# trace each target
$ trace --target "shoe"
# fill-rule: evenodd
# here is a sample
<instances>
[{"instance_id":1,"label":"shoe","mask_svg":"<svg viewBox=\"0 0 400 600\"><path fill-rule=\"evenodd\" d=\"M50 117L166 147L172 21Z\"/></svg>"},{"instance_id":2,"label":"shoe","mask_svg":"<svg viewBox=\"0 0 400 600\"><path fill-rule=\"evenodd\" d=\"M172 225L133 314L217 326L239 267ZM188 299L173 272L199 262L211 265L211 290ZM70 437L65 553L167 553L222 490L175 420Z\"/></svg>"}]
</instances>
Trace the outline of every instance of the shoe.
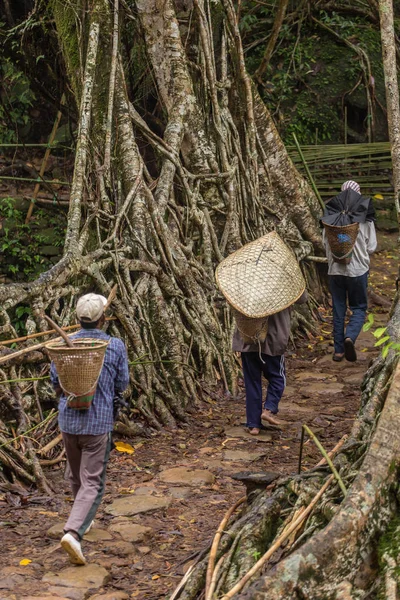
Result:
<instances>
[{"instance_id":1,"label":"shoe","mask_svg":"<svg viewBox=\"0 0 400 600\"><path fill-rule=\"evenodd\" d=\"M339 355L335 353L334 353L332 357L332 360L336 362L340 362L345 358L345 354Z\"/></svg>"},{"instance_id":2,"label":"shoe","mask_svg":"<svg viewBox=\"0 0 400 600\"><path fill-rule=\"evenodd\" d=\"M90 532L90 531L94 525L94 521L93 519L85 531L83 535L84 535Z\"/></svg>"},{"instance_id":3,"label":"shoe","mask_svg":"<svg viewBox=\"0 0 400 600\"><path fill-rule=\"evenodd\" d=\"M73 534L66 533L61 540L61 545L64 550L68 553L71 563L78 565L86 565L86 560L82 553L81 546L80 542L74 538Z\"/></svg>"},{"instance_id":4,"label":"shoe","mask_svg":"<svg viewBox=\"0 0 400 600\"><path fill-rule=\"evenodd\" d=\"M357 354L355 348L354 343L351 338L346 338L344 343L345 347L345 357L347 361L351 362L355 362L357 359Z\"/></svg>"},{"instance_id":5,"label":"shoe","mask_svg":"<svg viewBox=\"0 0 400 600\"><path fill-rule=\"evenodd\" d=\"M284 423L277 418L271 411L267 410L263 410L261 417L262 420L266 421L271 424L277 426L282 426Z\"/></svg>"},{"instance_id":6,"label":"shoe","mask_svg":"<svg viewBox=\"0 0 400 600\"><path fill-rule=\"evenodd\" d=\"M253 428L249 428L249 434L254 436L259 435L260 431L260 429L255 427L251 427Z\"/></svg>"}]
</instances>

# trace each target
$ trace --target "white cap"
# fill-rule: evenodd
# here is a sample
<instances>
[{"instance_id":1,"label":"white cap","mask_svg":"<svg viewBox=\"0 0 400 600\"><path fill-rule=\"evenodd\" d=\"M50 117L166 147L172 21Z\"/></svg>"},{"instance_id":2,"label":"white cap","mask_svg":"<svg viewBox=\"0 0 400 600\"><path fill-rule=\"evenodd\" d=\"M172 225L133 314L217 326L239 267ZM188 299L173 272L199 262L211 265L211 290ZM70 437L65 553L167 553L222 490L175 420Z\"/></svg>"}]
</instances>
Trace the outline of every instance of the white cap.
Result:
<instances>
[{"instance_id":1,"label":"white cap","mask_svg":"<svg viewBox=\"0 0 400 600\"><path fill-rule=\"evenodd\" d=\"M83 296L78 300L76 308L76 313L79 320L87 322L94 322L98 321L104 312L104 308L107 303L107 299L103 296L98 294L90 293Z\"/></svg>"}]
</instances>

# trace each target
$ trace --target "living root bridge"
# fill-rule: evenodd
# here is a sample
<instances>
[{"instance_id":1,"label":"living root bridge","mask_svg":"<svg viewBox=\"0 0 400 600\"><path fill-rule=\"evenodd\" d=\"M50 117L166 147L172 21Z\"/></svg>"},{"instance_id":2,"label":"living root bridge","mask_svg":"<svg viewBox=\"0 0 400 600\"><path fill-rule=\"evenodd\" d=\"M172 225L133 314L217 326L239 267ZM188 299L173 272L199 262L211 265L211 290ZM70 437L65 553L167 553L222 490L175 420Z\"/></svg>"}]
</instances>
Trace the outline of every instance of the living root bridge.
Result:
<instances>
[{"instance_id":1,"label":"living root bridge","mask_svg":"<svg viewBox=\"0 0 400 600\"><path fill-rule=\"evenodd\" d=\"M270 491L255 491L249 494L247 506L222 537L207 576L208 587L217 567L218 573L214 595L206 596L208 600L238 598L242 600L303 600L307 598L314 600L348 600L370 598L371 589L384 592L399 586L397 557L399 553L398 502L396 494L400 464L400 364L393 352L387 359L378 358L367 372L362 385L361 408L348 439L337 447L341 450L332 461L347 491L345 497L327 467L321 464L296 476L277 481ZM209 559L206 558L196 566L177 597L181 600L193 600L202 597ZM388 328L392 341L400 340L400 305L397 297L394 310ZM383 534L390 539L389 548L378 565L379 541ZM258 561L260 566L250 579L247 575ZM312 509L303 522L301 516L308 511L311 503ZM366 563L372 564L374 568L365 568ZM292 531L290 537L282 534ZM262 561L263 554L268 560Z\"/></svg>"}]
</instances>

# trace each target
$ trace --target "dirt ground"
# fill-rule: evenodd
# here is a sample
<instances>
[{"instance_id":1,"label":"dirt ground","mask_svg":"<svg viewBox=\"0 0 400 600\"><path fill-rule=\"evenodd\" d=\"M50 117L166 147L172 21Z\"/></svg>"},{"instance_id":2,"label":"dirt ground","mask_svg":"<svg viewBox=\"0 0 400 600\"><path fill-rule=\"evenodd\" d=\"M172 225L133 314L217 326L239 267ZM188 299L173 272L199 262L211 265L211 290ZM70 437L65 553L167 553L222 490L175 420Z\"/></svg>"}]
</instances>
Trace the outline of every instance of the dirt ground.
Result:
<instances>
[{"instance_id":1,"label":"dirt ground","mask_svg":"<svg viewBox=\"0 0 400 600\"><path fill-rule=\"evenodd\" d=\"M297 470L301 427L304 422L316 433L325 448L330 449L350 429L360 401L360 385L363 375L378 351L373 346L375 340L371 333L362 333L357 343L358 362L332 362L331 320L329 307L320 311L326 321L320 323L318 336L296 341L296 348L290 347L287 354L287 387L280 406L280 417L286 422L282 431L269 429L256 439L246 434L242 426L245 419L243 388L237 397L211 397L201 405L188 424L173 432L160 432L149 438L123 439L134 447L134 454L113 451L109 466L105 494L92 531L84 538L83 547L89 566L71 567L59 544L63 522L67 516L72 502L67 482L62 479L62 470L54 471L51 476L58 492L51 498L33 494L24 500L13 494L0 494L0 542L3 550L0 574L0 600L43 598L83 600L87 598L152 600L169 597L197 552L207 546L225 512L244 492L244 487L230 476L241 471L272 471L284 474ZM380 234L379 252L372 259L370 286L375 302L370 308L377 326L386 323L388 312L387 301L393 297L397 272L398 257L394 249L396 235ZM303 469L313 465L321 458L312 442L306 442L303 455Z\"/></svg>"}]
</instances>

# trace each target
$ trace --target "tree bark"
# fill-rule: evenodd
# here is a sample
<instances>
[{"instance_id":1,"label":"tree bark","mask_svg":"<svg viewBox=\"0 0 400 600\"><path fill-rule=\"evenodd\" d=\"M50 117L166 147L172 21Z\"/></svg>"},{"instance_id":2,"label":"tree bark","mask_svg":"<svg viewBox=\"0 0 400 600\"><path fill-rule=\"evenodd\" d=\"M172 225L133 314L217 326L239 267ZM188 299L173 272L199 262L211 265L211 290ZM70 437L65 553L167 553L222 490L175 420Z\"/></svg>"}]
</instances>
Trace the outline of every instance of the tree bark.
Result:
<instances>
[{"instance_id":1,"label":"tree bark","mask_svg":"<svg viewBox=\"0 0 400 600\"><path fill-rule=\"evenodd\" d=\"M232 318L214 283L214 268L229 251L276 228L301 259L321 248L318 204L308 184L301 178L287 154L269 114L253 87L246 71L237 21L231 0L216 2L196 0L177 15L177 4L170 0L131 0L122 3L94 0L87 11L82 12L80 0L53 0L50 4L78 113L78 137L63 260L32 283L0 285L0 316L3 335L14 336L10 314L18 303L30 303L36 331L46 330L45 312L61 325L70 324L77 295L92 290L107 295L113 285L118 282L118 296L113 305L118 324L111 324L111 333L125 339L133 365L131 373L131 406L139 411L146 424L157 428L184 420L207 389L220 379L227 393L235 390L237 367L231 348ZM312 282L319 282L315 265L303 262L304 275ZM125 80L127 73L142 91L138 96L129 96ZM15 390L4 386L4 392L16 396ZM129 47L133 55L123 53ZM4 379L11 379L5 369Z\"/></svg>"},{"instance_id":2,"label":"tree bark","mask_svg":"<svg viewBox=\"0 0 400 600\"><path fill-rule=\"evenodd\" d=\"M219 569L216 597L224 599L239 598L248 600L303 599L324 600L366 598L372 589L388 594L399 581L398 555L399 549L397 511L397 486L400 463L400 442L397 434L400 424L399 400L400 394L400 367L397 354L393 353L386 359L378 358L368 371L362 385L361 411L353 426L350 437L333 461L347 489L345 499L338 485L331 483L302 526L295 529L290 541L283 549L283 557L275 564L268 561L264 567L264 575L259 569L244 587L239 583L256 562L255 556L268 552L285 529L294 521L332 476L319 466L310 471L280 481L269 491L253 492L249 495L247 507L227 531L215 560L223 562ZM180 600L193 600L201 597L208 560L207 558L193 571L180 596ZM400 340L400 305L397 296L395 309L388 328L392 341ZM278 517L286 512L283 522L277 529ZM364 567L367 561L373 564L373 569ZM381 553L382 563L378 564L378 553ZM270 529L271 518L276 527Z\"/></svg>"},{"instance_id":3,"label":"tree bark","mask_svg":"<svg viewBox=\"0 0 400 600\"><path fill-rule=\"evenodd\" d=\"M391 144L391 150L393 174L394 198L398 221L400 229L400 114L399 89L397 75L396 46L394 25L393 4L392 0L379 0L379 9L381 32L382 53L386 95L387 114L389 137Z\"/></svg>"}]
</instances>

